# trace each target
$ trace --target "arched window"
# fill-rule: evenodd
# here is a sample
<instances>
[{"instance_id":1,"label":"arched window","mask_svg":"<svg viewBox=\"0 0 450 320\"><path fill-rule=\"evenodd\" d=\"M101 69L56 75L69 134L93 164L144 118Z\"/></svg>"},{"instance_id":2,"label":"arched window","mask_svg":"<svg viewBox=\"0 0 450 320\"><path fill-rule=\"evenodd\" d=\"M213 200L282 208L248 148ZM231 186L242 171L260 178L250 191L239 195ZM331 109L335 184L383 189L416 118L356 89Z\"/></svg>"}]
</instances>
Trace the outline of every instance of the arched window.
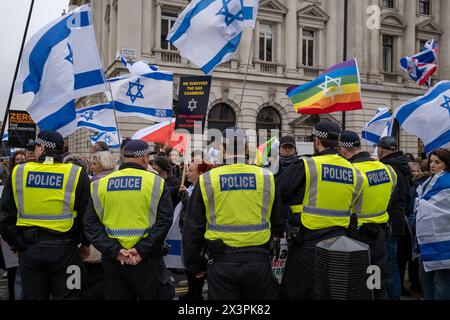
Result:
<instances>
[{"instance_id":1,"label":"arched window","mask_svg":"<svg viewBox=\"0 0 450 320\"><path fill-rule=\"evenodd\" d=\"M224 103L219 103L212 107L209 112L208 119L208 129L217 129L221 131L225 129L230 127L234 127L236 122L236 117L233 109L228 105Z\"/></svg>"},{"instance_id":2,"label":"arched window","mask_svg":"<svg viewBox=\"0 0 450 320\"><path fill-rule=\"evenodd\" d=\"M264 107L264 108L260 110L257 116L256 123L256 129L258 133L260 129L271 130L278 129L281 133L281 117L277 110L272 107Z\"/></svg>"}]
</instances>

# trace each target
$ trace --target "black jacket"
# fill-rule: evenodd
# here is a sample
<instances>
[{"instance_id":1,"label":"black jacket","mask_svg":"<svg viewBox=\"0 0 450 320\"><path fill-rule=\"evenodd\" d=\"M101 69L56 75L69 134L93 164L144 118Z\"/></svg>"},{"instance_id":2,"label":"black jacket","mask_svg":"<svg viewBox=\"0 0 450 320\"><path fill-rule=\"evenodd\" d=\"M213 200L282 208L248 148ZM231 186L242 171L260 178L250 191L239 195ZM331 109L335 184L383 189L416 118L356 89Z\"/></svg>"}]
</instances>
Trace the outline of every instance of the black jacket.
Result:
<instances>
[{"instance_id":1,"label":"black jacket","mask_svg":"<svg viewBox=\"0 0 450 320\"><path fill-rule=\"evenodd\" d=\"M189 202L185 219L182 240L185 265L189 272L196 274L198 274L206 270L206 262L200 254L205 244L204 233L205 235L207 221L205 212L209 212L209 208L206 210L203 200L199 184L197 184L192 193ZM284 226L280 204L280 197L278 189L276 187L274 202L272 208L270 221L271 223L271 232L273 236L280 237L283 233Z\"/></svg>"},{"instance_id":2,"label":"black jacket","mask_svg":"<svg viewBox=\"0 0 450 320\"><path fill-rule=\"evenodd\" d=\"M156 220L149 232L147 237L142 239L136 244L135 248L143 259L149 258L150 256L159 258L163 243L172 224L173 218L173 209L170 194L165 182L161 197L158 206ZM104 255L114 259L118 256L119 252L122 248L118 240L109 237L106 232L104 226L100 221L96 212L91 198L87 207L84 219L84 224L86 235L93 245ZM119 171L128 168L143 170L146 169L134 163L125 163L120 166Z\"/></svg>"},{"instance_id":3,"label":"black jacket","mask_svg":"<svg viewBox=\"0 0 450 320\"><path fill-rule=\"evenodd\" d=\"M17 249L17 241L20 241L20 233L25 229L31 229L28 227L16 227L18 210L15 204L12 186L12 174L8 178L2 194L0 217L0 234L13 249ZM76 188L74 208L77 212L77 217L75 218L73 227L65 235L70 234L75 239L86 245L90 244L84 236L82 221L85 210L89 201L90 195L89 191L90 181L88 174L82 169L80 175ZM55 234L59 234L59 232L47 230L43 228L33 227ZM62 159L59 157L54 157L55 163L61 163ZM46 159L42 157L37 161L41 163Z\"/></svg>"},{"instance_id":4,"label":"black jacket","mask_svg":"<svg viewBox=\"0 0 450 320\"><path fill-rule=\"evenodd\" d=\"M389 165L394 169L397 175L397 185L392 195L388 209L389 217L392 229L392 237L398 237L404 234L405 230L405 216L410 195L410 179L411 173L406 156L400 151L391 154L379 160L384 164Z\"/></svg>"}]
</instances>

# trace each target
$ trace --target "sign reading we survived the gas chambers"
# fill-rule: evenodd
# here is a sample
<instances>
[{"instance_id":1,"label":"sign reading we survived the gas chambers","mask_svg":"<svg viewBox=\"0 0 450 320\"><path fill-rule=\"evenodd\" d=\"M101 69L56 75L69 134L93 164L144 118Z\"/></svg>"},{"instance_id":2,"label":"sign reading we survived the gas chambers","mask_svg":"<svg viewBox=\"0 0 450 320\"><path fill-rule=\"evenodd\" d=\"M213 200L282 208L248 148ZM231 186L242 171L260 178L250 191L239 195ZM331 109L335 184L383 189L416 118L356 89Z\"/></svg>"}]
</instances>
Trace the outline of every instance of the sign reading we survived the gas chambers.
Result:
<instances>
[{"instance_id":1,"label":"sign reading we survived the gas chambers","mask_svg":"<svg viewBox=\"0 0 450 320\"><path fill-rule=\"evenodd\" d=\"M186 129L193 135L195 128L199 129L201 124L201 132L203 132L205 123L211 84L211 76L197 76L193 77L181 77L178 98L179 98L176 110L176 116L175 129Z\"/></svg>"}]
</instances>

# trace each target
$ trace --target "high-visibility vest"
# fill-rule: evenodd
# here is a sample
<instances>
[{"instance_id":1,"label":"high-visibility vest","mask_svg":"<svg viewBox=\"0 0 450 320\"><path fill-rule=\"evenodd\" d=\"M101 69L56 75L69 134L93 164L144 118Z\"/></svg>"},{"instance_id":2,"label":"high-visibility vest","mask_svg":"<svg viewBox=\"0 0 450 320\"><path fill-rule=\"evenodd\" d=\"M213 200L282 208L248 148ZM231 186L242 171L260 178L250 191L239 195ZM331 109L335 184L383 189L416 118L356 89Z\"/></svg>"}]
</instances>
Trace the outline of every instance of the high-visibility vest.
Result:
<instances>
[{"instance_id":1,"label":"high-visibility vest","mask_svg":"<svg viewBox=\"0 0 450 320\"><path fill-rule=\"evenodd\" d=\"M148 171L130 168L127 168L110 174L105 177L91 183L91 195L96 212L108 235L111 238L117 239L122 246L127 249L133 248L141 239L148 236L148 232L155 222L157 213L158 206L162 193L164 185L164 180L160 177Z\"/></svg>"},{"instance_id":2,"label":"high-visibility vest","mask_svg":"<svg viewBox=\"0 0 450 320\"><path fill-rule=\"evenodd\" d=\"M252 165L242 164L234 164L216 168L200 176L199 183L206 210L207 225L205 239L210 240L222 239L225 244L231 247L242 247L264 245L270 240L270 217L275 195L275 187L273 174L267 170Z\"/></svg>"},{"instance_id":3,"label":"high-visibility vest","mask_svg":"<svg viewBox=\"0 0 450 320\"><path fill-rule=\"evenodd\" d=\"M34 227L40 227L60 232L68 232L72 227L77 214L74 208L76 188L81 171L81 168L72 164L53 164L31 162L31 163L22 164L15 167L12 174L12 184L15 203L18 210L17 226Z\"/></svg>"},{"instance_id":4,"label":"high-visibility vest","mask_svg":"<svg viewBox=\"0 0 450 320\"><path fill-rule=\"evenodd\" d=\"M397 176L393 168L378 161L365 161L367 162L352 163L363 175L364 181L361 195L353 207L352 213L355 213L358 217L358 225L370 223L380 224L387 223L389 219L389 215L387 209L390 201L391 195L396 185Z\"/></svg>"},{"instance_id":5,"label":"high-visibility vest","mask_svg":"<svg viewBox=\"0 0 450 320\"><path fill-rule=\"evenodd\" d=\"M303 158L305 169L306 179L305 192L302 205L297 205L291 206L291 212L301 214L301 222L307 229L316 230L332 227L343 227L347 228L350 222L351 210L361 191L363 180L361 173L353 167L351 163L337 155L326 155L309 158Z\"/></svg>"}]
</instances>

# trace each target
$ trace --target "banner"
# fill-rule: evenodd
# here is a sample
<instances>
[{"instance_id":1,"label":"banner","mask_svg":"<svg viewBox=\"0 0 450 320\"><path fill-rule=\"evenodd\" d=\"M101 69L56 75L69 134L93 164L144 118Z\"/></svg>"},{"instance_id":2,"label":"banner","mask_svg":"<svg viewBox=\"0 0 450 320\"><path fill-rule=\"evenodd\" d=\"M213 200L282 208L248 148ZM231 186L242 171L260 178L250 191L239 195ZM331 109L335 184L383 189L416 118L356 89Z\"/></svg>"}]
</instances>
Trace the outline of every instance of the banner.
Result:
<instances>
[{"instance_id":1,"label":"banner","mask_svg":"<svg viewBox=\"0 0 450 320\"><path fill-rule=\"evenodd\" d=\"M272 270L273 274L281 284L282 277L285 269L285 268L288 252L288 246L286 238L281 238L280 241L280 248L279 255L275 257L273 257L272 262Z\"/></svg>"},{"instance_id":2,"label":"banner","mask_svg":"<svg viewBox=\"0 0 450 320\"><path fill-rule=\"evenodd\" d=\"M25 148L27 143L31 140L34 141L36 136L36 125L29 114L25 111L18 111L10 110L9 113L8 143L11 148Z\"/></svg>"},{"instance_id":3,"label":"banner","mask_svg":"<svg viewBox=\"0 0 450 320\"><path fill-rule=\"evenodd\" d=\"M199 76L195 77L181 77L180 82L177 108L176 109L176 118L175 129L187 129L192 135L196 126L195 122L201 122L201 132L203 133L205 123L212 77L210 76Z\"/></svg>"}]
</instances>

